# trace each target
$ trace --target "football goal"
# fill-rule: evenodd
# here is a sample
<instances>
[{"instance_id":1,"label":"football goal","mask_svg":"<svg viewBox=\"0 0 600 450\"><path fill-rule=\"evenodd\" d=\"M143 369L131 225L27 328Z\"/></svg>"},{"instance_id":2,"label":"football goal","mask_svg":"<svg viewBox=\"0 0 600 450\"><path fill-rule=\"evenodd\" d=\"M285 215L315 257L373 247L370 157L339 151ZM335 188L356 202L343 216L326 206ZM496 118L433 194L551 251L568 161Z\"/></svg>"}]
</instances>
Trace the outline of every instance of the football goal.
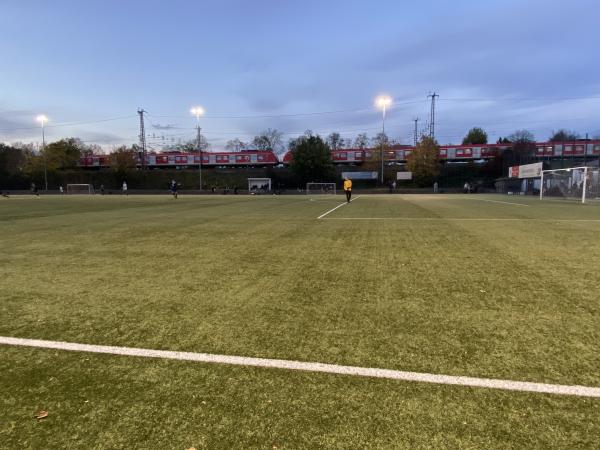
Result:
<instances>
[{"instance_id":1,"label":"football goal","mask_svg":"<svg viewBox=\"0 0 600 450\"><path fill-rule=\"evenodd\" d=\"M90 194L88 195L94 194L94 189L92 185L90 184L67 184L66 189L66 193L69 194Z\"/></svg>"},{"instance_id":2,"label":"football goal","mask_svg":"<svg viewBox=\"0 0 600 450\"><path fill-rule=\"evenodd\" d=\"M541 174L540 185L540 199L555 198L576 200L582 203L591 200L597 200L600 196L600 190L599 169L596 167L576 167L564 169L543 170Z\"/></svg>"},{"instance_id":3,"label":"football goal","mask_svg":"<svg viewBox=\"0 0 600 450\"><path fill-rule=\"evenodd\" d=\"M317 194L327 194L336 195L336 187L335 183L307 183L306 188L306 194L314 195Z\"/></svg>"}]
</instances>

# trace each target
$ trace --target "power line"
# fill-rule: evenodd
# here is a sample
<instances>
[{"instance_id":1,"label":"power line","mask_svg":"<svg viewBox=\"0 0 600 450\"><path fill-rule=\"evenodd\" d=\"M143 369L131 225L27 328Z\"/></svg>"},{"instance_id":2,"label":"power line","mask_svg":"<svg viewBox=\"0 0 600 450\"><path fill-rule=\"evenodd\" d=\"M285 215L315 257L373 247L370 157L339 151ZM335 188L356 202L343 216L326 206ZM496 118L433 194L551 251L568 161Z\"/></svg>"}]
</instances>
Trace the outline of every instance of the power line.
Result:
<instances>
[{"instance_id":1,"label":"power line","mask_svg":"<svg viewBox=\"0 0 600 450\"><path fill-rule=\"evenodd\" d=\"M92 124L104 122L113 121L132 118L136 116L128 115L130 116L124 116L95 120L91 121L71 122L67 122L54 124L44 126L47 128L52 128L72 126ZM18 127L12 128L0 129L0 131L8 131L25 130L38 129L40 126L32 126L30 127Z\"/></svg>"}]
</instances>

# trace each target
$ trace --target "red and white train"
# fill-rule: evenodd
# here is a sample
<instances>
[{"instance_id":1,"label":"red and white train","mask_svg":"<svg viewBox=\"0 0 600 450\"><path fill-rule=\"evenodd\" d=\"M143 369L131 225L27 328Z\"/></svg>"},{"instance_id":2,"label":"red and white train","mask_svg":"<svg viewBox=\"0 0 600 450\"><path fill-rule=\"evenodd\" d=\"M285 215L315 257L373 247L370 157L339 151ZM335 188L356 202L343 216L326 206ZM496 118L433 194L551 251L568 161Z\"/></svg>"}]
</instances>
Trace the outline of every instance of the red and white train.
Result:
<instances>
[{"instance_id":1,"label":"red and white train","mask_svg":"<svg viewBox=\"0 0 600 450\"><path fill-rule=\"evenodd\" d=\"M291 151L286 152L280 160L273 151L246 150L238 152L202 152L202 166L211 167L264 167L280 165L289 165L293 159ZM585 140L568 142L554 143L546 142L536 143L536 156L541 159L566 158L600 158L600 140ZM511 144L487 144L483 145L440 145L440 159L444 161L452 161L487 160L495 158L505 150L510 148ZM152 168L194 167L200 165L200 154L196 153L173 152L147 153L146 166ZM373 152L377 153L379 149L347 149L333 150L330 154L335 165L358 164L370 158ZM404 163L415 148L407 145L395 145L385 151L384 158L388 163ZM84 168L108 168L111 164L110 155L93 155L81 157L79 165ZM138 157L138 165L142 165L141 157Z\"/></svg>"}]
</instances>

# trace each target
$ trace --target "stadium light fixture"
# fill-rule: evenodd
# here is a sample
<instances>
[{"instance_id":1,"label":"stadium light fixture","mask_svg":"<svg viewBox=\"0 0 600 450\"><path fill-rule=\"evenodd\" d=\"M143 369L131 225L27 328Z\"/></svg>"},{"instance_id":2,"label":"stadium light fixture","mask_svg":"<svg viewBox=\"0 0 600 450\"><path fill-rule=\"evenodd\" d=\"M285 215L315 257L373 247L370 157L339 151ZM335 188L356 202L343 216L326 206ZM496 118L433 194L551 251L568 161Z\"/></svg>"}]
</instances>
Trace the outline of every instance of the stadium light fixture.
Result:
<instances>
[{"instance_id":1,"label":"stadium light fixture","mask_svg":"<svg viewBox=\"0 0 600 450\"><path fill-rule=\"evenodd\" d=\"M203 108L199 106L198 106L190 109L190 113L195 116L199 122L200 116L204 115L204 111L205 112Z\"/></svg>"},{"instance_id":2,"label":"stadium light fixture","mask_svg":"<svg viewBox=\"0 0 600 450\"><path fill-rule=\"evenodd\" d=\"M376 98L375 102L376 106L382 110L382 132L385 137L385 120L386 110L392 103L392 98L386 95L381 95ZM380 155L381 163L381 171L380 180L383 185L384 181L384 164L383 151L384 143L382 138L381 145Z\"/></svg>"},{"instance_id":3,"label":"stadium light fixture","mask_svg":"<svg viewBox=\"0 0 600 450\"><path fill-rule=\"evenodd\" d=\"M200 118L205 112L203 108L199 106L190 108L190 113L196 117L197 141L196 143L199 154L199 190L202 191L202 158L201 141L201 137Z\"/></svg>"},{"instance_id":4,"label":"stadium light fixture","mask_svg":"<svg viewBox=\"0 0 600 450\"><path fill-rule=\"evenodd\" d=\"M44 159L44 171L45 191L49 190L48 189L47 172L47 167L45 151L45 131L44 126L45 124L48 120L47 116L43 114L41 114L36 117L36 121L40 123L41 124L42 136L42 152Z\"/></svg>"}]
</instances>

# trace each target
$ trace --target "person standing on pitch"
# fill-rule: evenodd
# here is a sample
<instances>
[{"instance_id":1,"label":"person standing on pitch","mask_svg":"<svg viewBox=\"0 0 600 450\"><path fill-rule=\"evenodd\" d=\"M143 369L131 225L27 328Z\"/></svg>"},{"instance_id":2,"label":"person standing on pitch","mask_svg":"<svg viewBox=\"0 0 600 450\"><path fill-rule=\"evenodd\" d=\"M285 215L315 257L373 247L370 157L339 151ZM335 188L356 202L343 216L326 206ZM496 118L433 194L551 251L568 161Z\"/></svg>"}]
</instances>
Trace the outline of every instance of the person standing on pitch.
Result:
<instances>
[{"instance_id":1,"label":"person standing on pitch","mask_svg":"<svg viewBox=\"0 0 600 450\"><path fill-rule=\"evenodd\" d=\"M122 188L123 193L127 196L128 194L127 190L128 190L127 184L126 181L123 181Z\"/></svg>"},{"instance_id":2,"label":"person standing on pitch","mask_svg":"<svg viewBox=\"0 0 600 450\"><path fill-rule=\"evenodd\" d=\"M351 200L352 182L348 177L345 177L343 185L343 188L345 192L348 204Z\"/></svg>"},{"instance_id":3,"label":"person standing on pitch","mask_svg":"<svg viewBox=\"0 0 600 450\"><path fill-rule=\"evenodd\" d=\"M173 196L176 200L178 198L178 194L177 190L178 189L177 184L177 183L173 178L171 181L170 189Z\"/></svg>"}]
</instances>

